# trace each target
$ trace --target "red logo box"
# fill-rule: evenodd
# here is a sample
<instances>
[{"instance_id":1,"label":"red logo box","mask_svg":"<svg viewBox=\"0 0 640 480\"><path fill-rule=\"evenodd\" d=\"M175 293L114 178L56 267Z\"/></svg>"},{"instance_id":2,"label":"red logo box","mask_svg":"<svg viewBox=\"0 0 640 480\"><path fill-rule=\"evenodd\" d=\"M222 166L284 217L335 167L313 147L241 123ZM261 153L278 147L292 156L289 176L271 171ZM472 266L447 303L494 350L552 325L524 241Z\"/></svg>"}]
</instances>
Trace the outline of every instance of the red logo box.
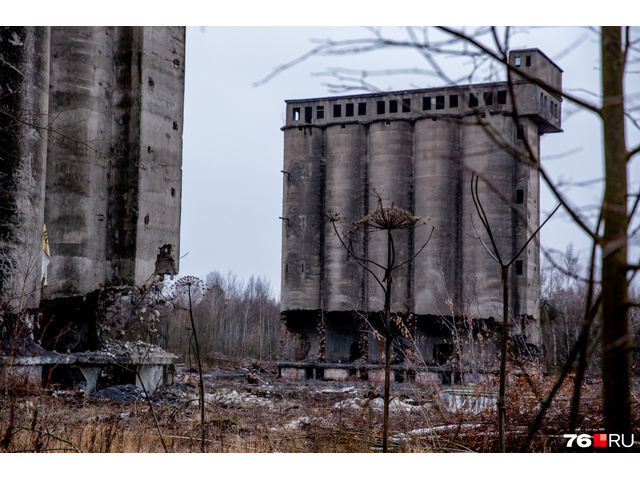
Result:
<instances>
[{"instance_id":1,"label":"red logo box","mask_svg":"<svg viewBox=\"0 0 640 480\"><path fill-rule=\"evenodd\" d=\"M607 447L607 434L594 434L593 439L593 443L594 447Z\"/></svg>"}]
</instances>

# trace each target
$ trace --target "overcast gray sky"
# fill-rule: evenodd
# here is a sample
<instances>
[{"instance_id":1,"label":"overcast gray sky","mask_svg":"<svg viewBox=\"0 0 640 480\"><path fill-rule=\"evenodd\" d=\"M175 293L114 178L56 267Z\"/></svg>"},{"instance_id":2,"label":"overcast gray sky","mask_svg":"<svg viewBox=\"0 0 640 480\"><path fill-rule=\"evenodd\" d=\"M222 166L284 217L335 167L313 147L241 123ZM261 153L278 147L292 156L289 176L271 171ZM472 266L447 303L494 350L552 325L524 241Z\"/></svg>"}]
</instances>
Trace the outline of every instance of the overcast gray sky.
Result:
<instances>
[{"instance_id":1,"label":"overcast gray sky","mask_svg":"<svg viewBox=\"0 0 640 480\"><path fill-rule=\"evenodd\" d=\"M324 84L330 79L311 75L333 66L380 69L395 66L427 68L425 61L413 51L395 50L391 52L344 58L318 57L292 67L262 86L252 86L276 67L292 60L315 46L313 39L341 39L361 37L368 34L365 29L354 27L188 27L187 32L186 85L183 164L183 201L180 274L204 277L209 271L234 272L242 281L256 274L268 278L278 295L280 286L282 177L284 107L286 99L318 97L332 94ZM564 70L563 88L592 100L591 92L598 92L600 74L597 68L599 49L597 37L584 28L543 28L530 29L512 39L512 48L538 47ZM576 108L565 101L563 105L563 133L542 136L543 163L558 180L583 181L601 177L601 136L598 123L592 114L576 113ZM570 242L586 253L587 239L560 213L546 226L542 234L542 244L563 250ZM427 76L382 77L377 83L382 90L439 86L443 81ZM601 195L601 186L570 189L572 201L582 205L597 204ZM556 206L553 198L543 189L541 198L542 218ZM398 34L392 27L386 27L390 35ZM582 39L578 47L567 49Z\"/></svg>"}]
</instances>

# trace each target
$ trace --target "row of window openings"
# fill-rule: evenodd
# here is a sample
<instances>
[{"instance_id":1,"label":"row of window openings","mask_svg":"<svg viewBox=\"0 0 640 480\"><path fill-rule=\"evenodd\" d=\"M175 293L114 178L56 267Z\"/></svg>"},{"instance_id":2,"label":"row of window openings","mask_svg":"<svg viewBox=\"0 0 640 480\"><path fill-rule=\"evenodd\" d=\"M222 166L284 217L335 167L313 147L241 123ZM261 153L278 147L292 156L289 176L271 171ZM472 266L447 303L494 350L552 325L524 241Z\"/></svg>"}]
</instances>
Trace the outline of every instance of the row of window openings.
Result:
<instances>
[{"instance_id":1,"label":"row of window openings","mask_svg":"<svg viewBox=\"0 0 640 480\"><path fill-rule=\"evenodd\" d=\"M515 271L516 275L523 275L523 261L521 260L516 260L515 265ZM289 265L285 263L285 274L288 274L289 269ZM304 273L304 264L301 264L301 273Z\"/></svg>"},{"instance_id":2,"label":"row of window openings","mask_svg":"<svg viewBox=\"0 0 640 480\"><path fill-rule=\"evenodd\" d=\"M446 108L446 96L443 95L435 97L435 102L432 102L433 97L422 97L422 110L432 110L434 106L436 110L442 110ZM396 100L388 100L388 113L398 113L399 109L404 113L411 112L411 99L404 99L399 102ZM345 117L354 117L356 104L348 102L345 106ZM507 94L506 90L497 91L497 103L503 105L507 103ZM453 94L449 96L449 108L459 108L459 95ZM376 102L376 113L379 115L386 113L386 102L382 100ZM367 115L367 105L364 101L357 104L357 116ZM483 97L484 105L489 106L493 105L493 92L484 92ZM333 118L341 118L343 113L341 104L333 104ZM469 108L477 107L479 103L477 94L469 93ZM305 107L304 111L306 123L311 123L313 112L312 107ZM316 106L316 119L322 119L326 116L324 106ZM301 118L301 108L295 107L293 110L293 120L298 122Z\"/></svg>"},{"instance_id":3,"label":"row of window openings","mask_svg":"<svg viewBox=\"0 0 640 480\"><path fill-rule=\"evenodd\" d=\"M514 59L514 63L515 67L520 67L521 65L521 58L520 56L516 56ZM531 56L526 56L525 59L525 65L526 67L530 67L531 65Z\"/></svg>"},{"instance_id":4,"label":"row of window openings","mask_svg":"<svg viewBox=\"0 0 640 480\"><path fill-rule=\"evenodd\" d=\"M547 96L542 93L540 95L540 105L543 111L547 111L547 110L550 106L550 114L555 118L557 118L559 114L559 110L558 105L557 103L553 101L549 102Z\"/></svg>"}]
</instances>

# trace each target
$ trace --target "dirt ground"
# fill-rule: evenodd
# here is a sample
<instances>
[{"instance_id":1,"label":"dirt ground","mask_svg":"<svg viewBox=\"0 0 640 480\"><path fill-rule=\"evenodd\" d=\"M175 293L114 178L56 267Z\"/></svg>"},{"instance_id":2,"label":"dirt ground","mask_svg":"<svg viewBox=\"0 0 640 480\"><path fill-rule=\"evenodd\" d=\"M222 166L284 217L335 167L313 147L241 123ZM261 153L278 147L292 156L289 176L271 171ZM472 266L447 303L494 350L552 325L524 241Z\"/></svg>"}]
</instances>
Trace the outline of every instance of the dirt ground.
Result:
<instances>
[{"instance_id":1,"label":"dirt ground","mask_svg":"<svg viewBox=\"0 0 640 480\"><path fill-rule=\"evenodd\" d=\"M363 381L342 382L315 380L292 382L276 378L273 365L256 364L241 368L226 369L211 367L205 368L205 415L204 444L207 452L380 452L382 448L383 385ZM143 394L130 384L92 395L52 388L38 391L15 388L9 391L0 429L0 452L47 451L118 452L201 452L203 443L200 416L197 373L183 365L178 365L175 385L163 387L153 396L152 409ZM487 401L495 385L457 386L423 386L404 383L392 384L390 411L390 450L396 452L491 452L497 450L496 414L492 403ZM534 386L529 378L512 377L507 415L507 451L518 451L539 408L536 399L548 391L551 381L542 379ZM568 430L571 384L561 391L527 451L542 452L567 452L565 434ZM598 433L603 425L599 399L600 386L596 379L583 385L579 433ZM484 405L469 407L478 398L485 400Z\"/></svg>"}]
</instances>

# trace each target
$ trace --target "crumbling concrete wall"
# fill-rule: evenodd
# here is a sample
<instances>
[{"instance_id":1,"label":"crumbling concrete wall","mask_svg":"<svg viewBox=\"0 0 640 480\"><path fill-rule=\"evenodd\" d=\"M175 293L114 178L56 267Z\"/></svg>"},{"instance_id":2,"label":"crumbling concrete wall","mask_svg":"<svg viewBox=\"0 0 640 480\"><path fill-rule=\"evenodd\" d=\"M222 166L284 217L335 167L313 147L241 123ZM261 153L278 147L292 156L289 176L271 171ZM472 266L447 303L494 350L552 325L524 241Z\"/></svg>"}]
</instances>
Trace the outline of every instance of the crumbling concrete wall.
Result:
<instances>
[{"instance_id":1,"label":"crumbling concrete wall","mask_svg":"<svg viewBox=\"0 0 640 480\"><path fill-rule=\"evenodd\" d=\"M160 248L171 244L173 257L178 269L181 184L181 166L184 78L184 28L126 27L53 27L52 32L51 89L49 110L59 126L65 125L65 137L54 136L50 138L49 170L47 176L46 219L52 256L46 299L82 295L109 285L142 285L153 276Z\"/></svg>"},{"instance_id":2,"label":"crumbling concrete wall","mask_svg":"<svg viewBox=\"0 0 640 480\"><path fill-rule=\"evenodd\" d=\"M30 315L37 338L42 338L47 347L64 351L96 348L103 334L122 331L122 326L106 320L119 308L130 315L119 322L130 326L142 317L151 329L156 321L140 311L140 305L126 305L113 289L128 288L136 297L150 291L163 274L175 275L178 270L180 221L185 42L185 27L2 27L0 34L0 114L3 120L0 140L0 301L24 309L41 307L39 316ZM46 226L50 256L48 269L43 261L43 231Z\"/></svg>"},{"instance_id":3,"label":"crumbling concrete wall","mask_svg":"<svg viewBox=\"0 0 640 480\"><path fill-rule=\"evenodd\" d=\"M42 274L42 253L47 147L48 104L49 62L49 43L50 31L48 27L0 27L0 250L0 304L12 311L36 307L39 303Z\"/></svg>"}]
</instances>

